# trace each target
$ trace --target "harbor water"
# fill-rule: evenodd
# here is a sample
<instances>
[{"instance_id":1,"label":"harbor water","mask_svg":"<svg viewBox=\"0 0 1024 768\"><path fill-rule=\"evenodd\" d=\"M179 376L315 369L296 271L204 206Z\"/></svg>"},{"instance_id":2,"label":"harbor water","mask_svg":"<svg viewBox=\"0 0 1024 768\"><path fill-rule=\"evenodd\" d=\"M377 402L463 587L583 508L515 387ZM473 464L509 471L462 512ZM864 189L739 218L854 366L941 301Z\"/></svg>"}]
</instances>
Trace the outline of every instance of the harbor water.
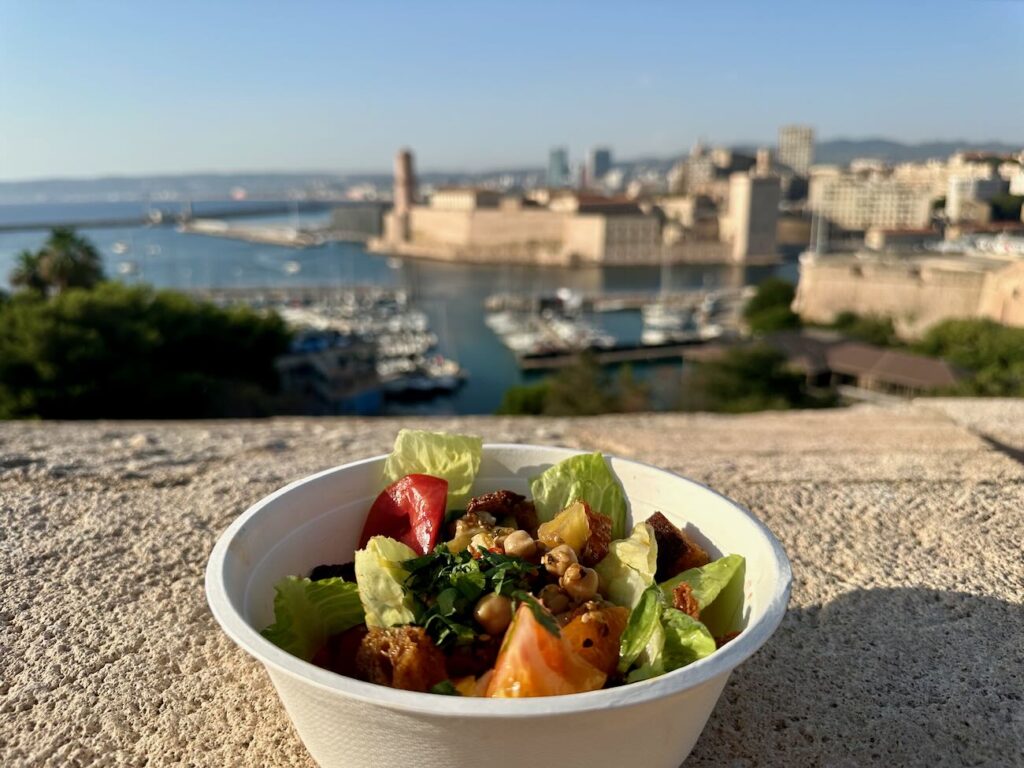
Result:
<instances>
[{"instance_id":1,"label":"harbor water","mask_svg":"<svg viewBox=\"0 0 1024 768\"><path fill-rule=\"evenodd\" d=\"M776 267L746 267L731 265L678 265L666 270L655 267L597 267L563 268L497 265L489 266L390 258L367 252L360 243L334 242L305 250L178 232L172 225L113 229L87 228L81 230L100 250L108 277L126 282L178 289L326 286L337 287L376 285L408 291L412 305L426 312L439 339L438 352L459 362L468 373L468 382L455 393L419 403L390 404L390 412L491 413L497 408L507 387L526 381L513 355L485 324L484 301L490 294L516 292L548 296L563 286L583 293L676 290L727 287L738 288L776 274L795 280L796 266L792 260ZM148 207L138 203L0 205L0 224L128 217ZM39 248L48 234L42 231L0 232L0 285L5 285L18 251ZM600 328L623 341L638 341L643 327L639 311L603 313L587 318ZM306 212L299 208L291 214L245 219L246 224L278 224L311 227L326 223L328 212ZM657 364L644 371L654 391L670 391L681 370L680 364ZM206 203L212 209L223 210L232 203ZM203 207L196 203L195 214L201 216Z\"/></svg>"}]
</instances>

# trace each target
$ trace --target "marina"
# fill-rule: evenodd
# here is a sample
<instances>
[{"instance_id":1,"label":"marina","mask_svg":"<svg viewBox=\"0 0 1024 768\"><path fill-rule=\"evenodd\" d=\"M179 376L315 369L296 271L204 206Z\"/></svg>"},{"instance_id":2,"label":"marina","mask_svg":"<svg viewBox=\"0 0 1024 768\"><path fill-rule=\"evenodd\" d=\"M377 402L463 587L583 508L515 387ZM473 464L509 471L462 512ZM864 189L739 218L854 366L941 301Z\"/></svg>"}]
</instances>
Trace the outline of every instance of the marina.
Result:
<instances>
[{"instance_id":1,"label":"marina","mask_svg":"<svg viewBox=\"0 0 1024 768\"><path fill-rule=\"evenodd\" d=\"M673 265L667 271L654 267L572 268L458 264L391 258L369 253L361 243L330 241L319 247L299 249L218 237L202 237L179 232L172 225L89 229L84 232L100 251L107 276L125 283L175 289L219 304L244 303L253 307L326 307L329 317L345 293L368 297L382 291L405 292L409 308L427 315L429 331L437 337L436 345L414 361L430 368L436 355L455 362L467 374L456 389L449 389L448 371L434 367L423 380L406 373L407 393L388 393L374 412L393 415L493 413L508 388L533 381L549 364L520 364L520 360L487 325L489 297L498 292L515 296L511 301L531 308L539 297L551 296L560 285L584 297L577 316L598 333L614 338L616 347L640 346L645 324L639 307L665 297L686 296L694 304L707 292L721 291L728 296L738 296L744 287L776 273L795 277L795 263L774 267L711 265ZM59 204L0 209L0 222L78 220L123 217L133 213L133 205L119 204ZM651 378L669 408L684 362L656 348L637 372ZM0 279L7 278L21 249L38 249L48 233L41 231L0 232ZM252 226L283 225L313 228L329 223L327 214L307 215L301 206L297 223L293 212L248 219ZM195 204L197 217L231 203ZM438 382L443 387L427 397L415 391ZM604 357L613 366L618 355ZM384 379L393 372L383 368Z\"/></svg>"},{"instance_id":2,"label":"marina","mask_svg":"<svg viewBox=\"0 0 1024 768\"><path fill-rule=\"evenodd\" d=\"M508 293L488 297L483 303L489 311L484 323L515 356L521 370L535 370L563 367L581 352L591 353L598 363L605 365L679 359L684 347L739 335L741 311L747 291L698 291L629 295L591 294L586 296L563 287L552 295L527 295ZM638 339L622 339L603 331L587 318L585 313L620 312L636 313L638 309L642 320L642 329Z\"/></svg>"}]
</instances>

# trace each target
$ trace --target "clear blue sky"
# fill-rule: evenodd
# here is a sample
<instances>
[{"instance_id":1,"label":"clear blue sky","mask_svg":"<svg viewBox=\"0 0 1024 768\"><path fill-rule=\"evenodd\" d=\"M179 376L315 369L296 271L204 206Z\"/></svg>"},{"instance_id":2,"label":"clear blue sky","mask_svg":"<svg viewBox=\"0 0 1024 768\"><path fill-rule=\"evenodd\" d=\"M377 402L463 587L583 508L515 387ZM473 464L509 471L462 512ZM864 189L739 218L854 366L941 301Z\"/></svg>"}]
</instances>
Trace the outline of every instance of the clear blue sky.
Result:
<instances>
[{"instance_id":1,"label":"clear blue sky","mask_svg":"<svg viewBox=\"0 0 1024 768\"><path fill-rule=\"evenodd\" d=\"M423 169L482 169L544 162L550 145L567 144L576 160L590 144L606 143L621 157L680 152L700 137L713 142L772 141L781 122L809 122L822 138L882 136L908 141L954 138L1024 142L1024 2L981 0L950 2L609 2L332 2L203 0L79 2L0 0L0 179L217 170L385 170L396 147L411 145Z\"/></svg>"}]
</instances>

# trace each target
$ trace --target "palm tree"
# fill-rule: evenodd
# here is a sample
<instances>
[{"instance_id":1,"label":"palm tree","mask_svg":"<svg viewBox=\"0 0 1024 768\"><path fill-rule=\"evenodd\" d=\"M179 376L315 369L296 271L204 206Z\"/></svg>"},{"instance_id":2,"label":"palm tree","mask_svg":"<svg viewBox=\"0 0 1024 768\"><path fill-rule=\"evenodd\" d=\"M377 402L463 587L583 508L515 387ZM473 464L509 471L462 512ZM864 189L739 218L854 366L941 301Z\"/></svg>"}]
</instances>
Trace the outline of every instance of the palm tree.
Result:
<instances>
[{"instance_id":1,"label":"palm tree","mask_svg":"<svg viewBox=\"0 0 1024 768\"><path fill-rule=\"evenodd\" d=\"M47 284L40 271L40 260L39 255L28 250L23 250L16 257L15 267L10 273L9 278L11 285L31 291L41 293L46 293Z\"/></svg>"},{"instance_id":2,"label":"palm tree","mask_svg":"<svg viewBox=\"0 0 1024 768\"><path fill-rule=\"evenodd\" d=\"M100 255L90 241L78 235L73 229L66 227L52 229L50 236L38 254L39 271L47 286L59 292L74 287L91 288L104 279Z\"/></svg>"}]
</instances>

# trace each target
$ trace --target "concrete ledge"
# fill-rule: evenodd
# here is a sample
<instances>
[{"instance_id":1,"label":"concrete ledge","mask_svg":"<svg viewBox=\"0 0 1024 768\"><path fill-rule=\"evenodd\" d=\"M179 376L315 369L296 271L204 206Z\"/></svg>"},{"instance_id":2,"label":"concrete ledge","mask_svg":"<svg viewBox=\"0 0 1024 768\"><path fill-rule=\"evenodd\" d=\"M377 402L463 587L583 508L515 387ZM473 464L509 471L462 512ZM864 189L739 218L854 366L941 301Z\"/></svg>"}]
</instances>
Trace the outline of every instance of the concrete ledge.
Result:
<instances>
[{"instance_id":1,"label":"concrete ledge","mask_svg":"<svg viewBox=\"0 0 1024 768\"><path fill-rule=\"evenodd\" d=\"M1024 644L1024 559L1020 556L1024 469L1017 453L1024 445L1024 405L1009 401L926 400L903 406L729 417L702 415L617 416L588 419L287 420L188 423L0 423L0 765L311 765L264 673L221 634L208 613L201 587L204 564L215 537L251 502L291 480L337 463L387 450L398 427L418 423L477 432L489 440L534 441L596 448L653 461L708 483L748 505L780 535L794 563L795 579L791 608L774 640L736 672L687 766L1020 765L1024 759Z\"/></svg>"}]
</instances>

